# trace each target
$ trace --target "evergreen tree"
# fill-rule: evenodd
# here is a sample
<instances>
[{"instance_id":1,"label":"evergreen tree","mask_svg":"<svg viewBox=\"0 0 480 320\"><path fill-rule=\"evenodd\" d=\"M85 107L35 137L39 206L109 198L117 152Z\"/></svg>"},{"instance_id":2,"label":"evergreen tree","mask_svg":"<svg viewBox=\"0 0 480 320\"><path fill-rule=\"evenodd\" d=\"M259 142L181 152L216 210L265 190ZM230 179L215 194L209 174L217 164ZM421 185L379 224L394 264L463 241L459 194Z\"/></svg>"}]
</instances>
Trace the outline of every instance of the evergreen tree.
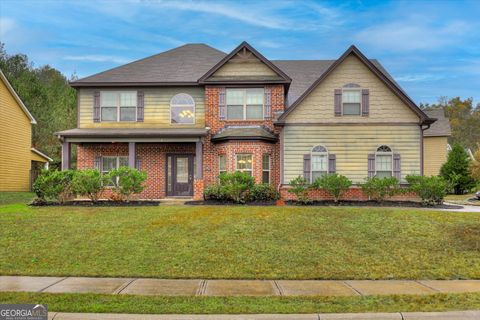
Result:
<instances>
[{"instance_id":1,"label":"evergreen tree","mask_svg":"<svg viewBox=\"0 0 480 320\"><path fill-rule=\"evenodd\" d=\"M449 152L447 162L441 167L440 174L449 184L455 194L462 194L466 192L471 190L475 185L475 181L470 175L470 159L468 154L463 147L459 144L454 144L451 151Z\"/></svg>"}]
</instances>

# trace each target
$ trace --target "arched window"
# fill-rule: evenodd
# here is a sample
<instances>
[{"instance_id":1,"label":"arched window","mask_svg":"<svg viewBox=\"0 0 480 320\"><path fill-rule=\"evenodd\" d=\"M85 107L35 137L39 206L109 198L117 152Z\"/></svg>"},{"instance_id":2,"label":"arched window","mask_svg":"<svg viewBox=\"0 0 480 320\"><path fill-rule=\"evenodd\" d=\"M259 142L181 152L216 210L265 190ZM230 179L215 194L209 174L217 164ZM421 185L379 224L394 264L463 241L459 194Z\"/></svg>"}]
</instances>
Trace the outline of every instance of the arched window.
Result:
<instances>
[{"instance_id":1,"label":"arched window","mask_svg":"<svg viewBox=\"0 0 480 320\"><path fill-rule=\"evenodd\" d=\"M375 176L379 178L391 177L393 174L393 154L392 149L386 145L382 145L377 148L375 155Z\"/></svg>"},{"instance_id":2,"label":"arched window","mask_svg":"<svg viewBox=\"0 0 480 320\"><path fill-rule=\"evenodd\" d=\"M189 95L185 93L179 93L172 98L170 102L171 116L171 124L195 124L195 103L193 98Z\"/></svg>"},{"instance_id":3,"label":"arched window","mask_svg":"<svg viewBox=\"0 0 480 320\"><path fill-rule=\"evenodd\" d=\"M318 145L313 147L311 151L311 181L313 182L317 178L323 175L328 173L328 151L326 147L322 145Z\"/></svg>"}]
</instances>

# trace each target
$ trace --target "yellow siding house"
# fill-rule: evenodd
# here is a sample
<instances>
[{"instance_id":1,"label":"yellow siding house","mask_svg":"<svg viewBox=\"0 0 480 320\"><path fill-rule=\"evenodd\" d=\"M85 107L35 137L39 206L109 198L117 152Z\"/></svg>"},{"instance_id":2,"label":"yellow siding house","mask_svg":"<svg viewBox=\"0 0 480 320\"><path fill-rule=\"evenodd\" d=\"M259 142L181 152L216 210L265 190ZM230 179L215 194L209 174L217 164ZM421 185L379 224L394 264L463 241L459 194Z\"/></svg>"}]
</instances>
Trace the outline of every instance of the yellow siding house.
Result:
<instances>
[{"instance_id":1,"label":"yellow siding house","mask_svg":"<svg viewBox=\"0 0 480 320\"><path fill-rule=\"evenodd\" d=\"M0 191L30 191L31 169L40 165L48 167L48 162L53 160L31 146L32 129L31 125L37 123L24 104L14 90L0 69Z\"/></svg>"}]
</instances>

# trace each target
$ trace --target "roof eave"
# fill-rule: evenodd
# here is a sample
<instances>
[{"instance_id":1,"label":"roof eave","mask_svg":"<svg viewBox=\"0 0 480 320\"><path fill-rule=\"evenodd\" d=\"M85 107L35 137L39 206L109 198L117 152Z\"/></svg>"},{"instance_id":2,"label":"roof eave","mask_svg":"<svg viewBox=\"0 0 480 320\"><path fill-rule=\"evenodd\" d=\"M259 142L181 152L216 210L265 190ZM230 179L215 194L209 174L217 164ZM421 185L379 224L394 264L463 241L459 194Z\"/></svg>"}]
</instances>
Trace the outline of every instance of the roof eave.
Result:
<instances>
[{"instance_id":1,"label":"roof eave","mask_svg":"<svg viewBox=\"0 0 480 320\"><path fill-rule=\"evenodd\" d=\"M83 87L144 87L165 86L197 86L200 84L197 82L77 82L69 82L69 85L74 88Z\"/></svg>"},{"instance_id":2,"label":"roof eave","mask_svg":"<svg viewBox=\"0 0 480 320\"><path fill-rule=\"evenodd\" d=\"M278 139L273 137L253 136L229 136L227 137L222 137L216 138L212 137L211 140L213 142L220 142L232 140L259 140L271 142L275 142L279 140Z\"/></svg>"}]
</instances>

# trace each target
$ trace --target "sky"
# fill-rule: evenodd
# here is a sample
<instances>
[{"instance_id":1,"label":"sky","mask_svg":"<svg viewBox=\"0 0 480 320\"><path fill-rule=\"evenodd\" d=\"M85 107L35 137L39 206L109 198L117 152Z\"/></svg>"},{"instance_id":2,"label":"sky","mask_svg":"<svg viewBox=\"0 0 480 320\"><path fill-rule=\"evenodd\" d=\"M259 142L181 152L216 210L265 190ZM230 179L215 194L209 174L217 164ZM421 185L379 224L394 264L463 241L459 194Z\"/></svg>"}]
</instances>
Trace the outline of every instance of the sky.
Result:
<instances>
[{"instance_id":1,"label":"sky","mask_svg":"<svg viewBox=\"0 0 480 320\"><path fill-rule=\"evenodd\" d=\"M475 103L480 103L480 0L468 1L304 1L300 0L282 1L220 1L102 0L67 1L63 0L0 0L0 40L9 54L24 53L38 66L48 64L58 69L68 77L74 74L80 78L188 43L205 43L227 53L246 40L269 59L336 59L353 43L368 57L378 59L388 71L417 103L435 103L440 96L473 98Z\"/></svg>"}]
</instances>

